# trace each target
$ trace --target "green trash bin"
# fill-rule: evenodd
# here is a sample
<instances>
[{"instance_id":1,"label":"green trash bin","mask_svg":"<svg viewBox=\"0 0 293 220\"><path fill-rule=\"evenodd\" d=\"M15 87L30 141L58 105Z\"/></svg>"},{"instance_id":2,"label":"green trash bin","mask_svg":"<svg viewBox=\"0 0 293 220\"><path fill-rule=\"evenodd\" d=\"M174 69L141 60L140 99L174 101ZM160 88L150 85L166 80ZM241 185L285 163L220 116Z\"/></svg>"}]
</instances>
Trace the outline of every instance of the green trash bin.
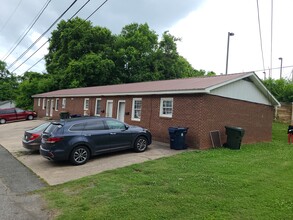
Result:
<instances>
[{"instance_id":1,"label":"green trash bin","mask_svg":"<svg viewBox=\"0 0 293 220\"><path fill-rule=\"evenodd\" d=\"M70 116L69 112L60 112L60 119L66 119L70 118Z\"/></svg>"},{"instance_id":2,"label":"green trash bin","mask_svg":"<svg viewBox=\"0 0 293 220\"><path fill-rule=\"evenodd\" d=\"M239 150L241 146L242 140L243 135L244 137L245 130L243 128L237 127L225 126L226 129L227 141L224 145L226 147L232 149Z\"/></svg>"}]
</instances>

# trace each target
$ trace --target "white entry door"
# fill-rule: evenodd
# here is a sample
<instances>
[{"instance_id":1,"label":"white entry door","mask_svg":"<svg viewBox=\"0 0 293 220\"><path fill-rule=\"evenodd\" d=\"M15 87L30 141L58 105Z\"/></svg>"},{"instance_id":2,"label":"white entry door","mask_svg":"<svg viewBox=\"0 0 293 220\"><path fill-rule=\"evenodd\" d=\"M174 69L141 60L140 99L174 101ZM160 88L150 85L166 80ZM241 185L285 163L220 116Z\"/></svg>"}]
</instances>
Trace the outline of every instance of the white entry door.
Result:
<instances>
[{"instance_id":1,"label":"white entry door","mask_svg":"<svg viewBox=\"0 0 293 220\"><path fill-rule=\"evenodd\" d=\"M51 99L50 110L50 117L54 116L53 115L53 113L54 101L55 100Z\"/></svg>"},{"instance_id":2,"label":"white entry door","mask_svg":"<svg viewBox=\"0 0 293 220\"><path fill-rule=\"evenodd\" d=\"M46 116L49 116L50 100L48 99L47 98L46 111Z\"/></svg>"},{"instance_id":3,"label":"white entry door","mask_svg":"<svg viewBox=\"0 0 293 220\"><path fill-rule=\"evenodd\" d=\"M112 117L113 113L113 100L107 100L106 109L106 117Z\"/></svg>"},{"instance_id":4,"label":"white entry door","mask_svg":"<svg viewBox=\"0 0 293 220\"><path fill-rule=\"evenodd\" d=\"M118 103L117 115L117 119L123 122L124 122L125 110L125 101L123 100L119 100Z\"/></svg>"}]
</instances>

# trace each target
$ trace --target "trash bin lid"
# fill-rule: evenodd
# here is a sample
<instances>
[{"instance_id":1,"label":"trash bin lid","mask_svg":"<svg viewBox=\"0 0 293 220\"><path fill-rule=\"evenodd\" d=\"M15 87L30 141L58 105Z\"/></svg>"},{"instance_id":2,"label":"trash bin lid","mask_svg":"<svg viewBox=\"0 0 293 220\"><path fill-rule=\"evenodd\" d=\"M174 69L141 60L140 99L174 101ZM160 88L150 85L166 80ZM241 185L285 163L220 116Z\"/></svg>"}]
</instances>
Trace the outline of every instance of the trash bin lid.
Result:
<instances>
[{"instance_id":1,"label":"trash bin lid","mask_svg":"<svg viewBox=\"0 0 293 220\"><path fill-rule=\"evenodd\" d=\"M241 136L243 136L245 132L245 130L243 128L239 127L229 126L225 126L226 130L226 132L229 132L227 133L231 132L235 132L235 131L241 134Z\"/></svg>"},{"instance_id":2,"label":"trash bin lid","mask_svg":"<svg viewBox=\"0 0 293 220\"><path fill-rule=\"evenodd\" d=\"M170 133L174 133L181 132L179 133L183 132L187 132L188 128L184 127L170 127L168 128L169 132Z\"/></svg>"}]
</instances>

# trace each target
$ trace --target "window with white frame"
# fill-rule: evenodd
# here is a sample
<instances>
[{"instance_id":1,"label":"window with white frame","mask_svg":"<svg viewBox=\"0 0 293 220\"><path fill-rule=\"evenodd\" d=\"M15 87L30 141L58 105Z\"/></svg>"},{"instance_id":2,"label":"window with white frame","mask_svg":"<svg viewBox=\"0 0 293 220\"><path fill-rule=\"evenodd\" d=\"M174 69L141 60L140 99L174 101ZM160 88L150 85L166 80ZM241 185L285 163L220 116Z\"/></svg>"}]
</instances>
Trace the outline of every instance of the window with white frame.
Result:
<instances>
[{"instance_id":1,"label":"window with white frame","mask_svg":"<svg viewBox=\"0 0 293 220\"><path fill-rule=\"evenodd\" d=\"M65 109L66 107L66 98L62 98L62 109Z\"/></svg>"},{"instance_id":2,"label":"window with white frame","mask_svg":"<svg viewBox=\"0 0 293 220\"><path fill-rule=\"evenodd\" d=\"M141 117L142 105L142 99L140 98L133 98L132 107L132 120L136 121L140 121Z\"/></svg>"},{"instance_id":3,"label":"window with white frame","mask_svg":"<svg viewBox=\"0 0 293 220\"><path fill-rule=\"evenodd\" d=\"M161 98L160 107L160 116L163 117L170 117L171 119L173 112L173 98Z\"/></svg>"},{"instance_id":4,"label":"window with white frame","mask_svg":"<svg viewBox=\"0 0 293 220\"><path fill-rule=\"evenodd\" d=\"M58 111L59 105L59 98L56 98L55 103L55 111Z\"/></svg>"},{"instance_id":5,"label":"window with white frame","mask_svg":"<svg viewBox=\"0 0 293 220\"><path fill-rule=\"evenodd\" d=\"M43 98L42 109L45 109L46 107L46 100L47 99Z\"/></svg>"},{"instance_id":6,"label":"window with white frame","mask_svg":"<svg viewBox=\"0 0 293 220\"><path fill-rule=\"evenodd\" d=\"M95 110L95 114L96 116L100 116L101 110L101 98L96 98Z\"/></svg>"},{"instance_id":7,"label":"window with white frame","mask_svg":"<svg viewBox=\"0 0 293 220\"><path fill-rule=\"evenodd\" d=\"M84 110L88 110L89 108L89 98L85 98L84 101Z\"/></svg>"},{"instance_id":8,"label":"window with white frame","mask_svg":"<svg viewBox=\"0 0 293 220\"><path fill-rule=\"evenodd\" d=\"M41 102L41 98L38 98L38 102L37 105L40 106Z\"/></svg>"}]
</instances>

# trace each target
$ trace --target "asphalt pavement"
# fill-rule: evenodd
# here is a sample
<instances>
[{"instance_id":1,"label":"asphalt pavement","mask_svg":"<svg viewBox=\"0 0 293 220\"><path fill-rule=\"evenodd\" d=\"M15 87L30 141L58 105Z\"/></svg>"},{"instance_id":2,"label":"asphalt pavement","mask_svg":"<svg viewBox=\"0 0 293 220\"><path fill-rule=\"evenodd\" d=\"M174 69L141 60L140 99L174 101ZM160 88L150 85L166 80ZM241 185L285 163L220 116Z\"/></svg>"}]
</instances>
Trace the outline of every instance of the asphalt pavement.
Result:
<instances>
[{"instance_id":1,"label":"asphalt pavement","mask_svg":"<svg viewBox=\"0 0 293 220\"><path fill-rule=\"evenodd\" d=\"M1 220L29 220L50 219L50 214L45 209L45 204L40 196L30 192L43 188L47 186L42 180L29 169L12 156L5 148L0 145L0 212Z\"/></svg>"}]
</instances>

